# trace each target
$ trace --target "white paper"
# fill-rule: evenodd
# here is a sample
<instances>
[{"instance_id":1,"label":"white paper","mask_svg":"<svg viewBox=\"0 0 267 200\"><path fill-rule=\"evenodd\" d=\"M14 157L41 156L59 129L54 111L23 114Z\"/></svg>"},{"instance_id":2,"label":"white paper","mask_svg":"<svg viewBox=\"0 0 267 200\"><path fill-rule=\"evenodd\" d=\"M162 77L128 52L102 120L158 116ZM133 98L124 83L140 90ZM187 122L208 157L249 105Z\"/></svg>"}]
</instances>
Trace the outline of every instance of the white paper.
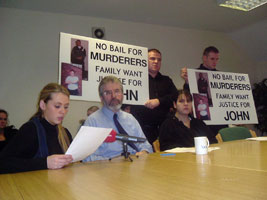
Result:
<instances>
[{"instance_id":1,"label":"white paper","mask_svg":"<svg viewBox=\"0 0 267 200\"><path fill-rule=\"evenodd\" d=\"M251 137L253 138L248 138L245 140L249 140L260 141L267 141L267 137Z\"/></svg>"},{"instance_id":2,"label":"white paper","mask_svg":"<svg viewBox=\"0 0 267 200\"><path fill-rule=\"evenodd\" d=\"M101 128L85 126L82 126L74 139L65 154L71 154L73 158L73 162L76 162L82 160L90 155L96 151L97 149L103 142L107 137L112 130L111 128Z\"/></svg>"},{"instance_id":3,"label":"white paper","mask_svg":"<svg viewBox=\"0 0 267 200\"><path fill-rule=\"evenodd\" d=\"M169 150L167 150L163 152L174 153L184 153L188 152L195 153L195 148L193 147L188 148L184 148L176 147L178 148L174 148ZM220 149L220 147L208 147L208 152L210 152L214 150Z\"/></svg>"}]
</instances>

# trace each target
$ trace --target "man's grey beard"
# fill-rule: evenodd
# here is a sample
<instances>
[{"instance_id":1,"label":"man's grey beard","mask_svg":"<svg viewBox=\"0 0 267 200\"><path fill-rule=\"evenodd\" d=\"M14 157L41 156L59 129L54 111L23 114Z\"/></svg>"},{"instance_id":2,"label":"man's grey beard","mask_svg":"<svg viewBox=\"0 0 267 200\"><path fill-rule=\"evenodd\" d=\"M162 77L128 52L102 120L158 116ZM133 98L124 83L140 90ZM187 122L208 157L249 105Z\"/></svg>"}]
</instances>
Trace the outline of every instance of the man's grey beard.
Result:
<instances>
[{"instance_id":1,"label":"man's grey beard","mask_svg":"<svg viewBox=\"0 0 267 200\"><path fill-rule=\"evenodd\" d=\"M106 101L105 103L104 99L102 102L104 105L106 107L114 112L115 112L119 111L123 103L122 104L123 100L123 98L120 102L120 100L116 99L119 103L117 105L113 105L112 107L112 105L108 105Z\"/></svg>"},{"instance_id":2,"label":"man's grey beard","mask_svg":"<svg viewBox=\"0 0 267 200\"><path fill-rule=\"evenodd\" d=\"M114 112L115 112L119 111L122 105L123 104L119 104L115 106L112 106L106 105L108 108Z\"/></svg>"}]
</instances>

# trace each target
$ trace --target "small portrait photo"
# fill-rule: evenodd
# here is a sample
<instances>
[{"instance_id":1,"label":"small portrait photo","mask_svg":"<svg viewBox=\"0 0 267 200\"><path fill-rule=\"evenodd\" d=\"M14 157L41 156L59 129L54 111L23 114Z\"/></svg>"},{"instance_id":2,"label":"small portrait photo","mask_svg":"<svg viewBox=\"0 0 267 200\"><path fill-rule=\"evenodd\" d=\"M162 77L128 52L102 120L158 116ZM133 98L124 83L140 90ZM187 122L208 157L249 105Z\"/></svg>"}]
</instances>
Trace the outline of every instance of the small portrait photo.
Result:
<instances>
[{"instance_id":1,"label":"small portrait photo","mask_svg":"<svg viewBox=\"0 0 267 200\"><path fill-rule=\"evenodd\" d=\"M88 79L88 56L87 56L89 45L88 47L89 42L85 40L81 40L76 38L72 38L71 41L71 64L82 69L82 80L87 81Z\"/></svg>"},{"instance_id":2,"label":"small portrait photo","mask_svg":"<svg viewBox=\"0 0 267 200\"><path fill-rule=\"evenodd\" d=\"M208 98L209 106L210 107L214 106L213 105L211 97L210 87L209 86L208 73L204 72L196 72L196 76L198 91L201 94L206 94Z\"/></svg>"},{"instance_id":3,"label":"small portrait photo","mask_svg":"<svg viewBox=\"0 0 267 200\"><path fill-rule=\"evenodd\" d=\"M210 114L209 107L208 99L206 94L197 94L193 93L194 104L195 110L195 114L196 118L203 120L210 120L211 118Z\"/></svg>"},{"instance_id":4,"label":"small portrait photo","mask_svg":"<svg viewBox=\"0 0 267 200\"><path fill-rule=\"evenodd\" d=\"M68 89L70 93L70 95L81 96L82 96L82 69L76 66L74 66L71 64L65 63L61 63L61 85L65 86Z\"/></svg>"}]
</instances>

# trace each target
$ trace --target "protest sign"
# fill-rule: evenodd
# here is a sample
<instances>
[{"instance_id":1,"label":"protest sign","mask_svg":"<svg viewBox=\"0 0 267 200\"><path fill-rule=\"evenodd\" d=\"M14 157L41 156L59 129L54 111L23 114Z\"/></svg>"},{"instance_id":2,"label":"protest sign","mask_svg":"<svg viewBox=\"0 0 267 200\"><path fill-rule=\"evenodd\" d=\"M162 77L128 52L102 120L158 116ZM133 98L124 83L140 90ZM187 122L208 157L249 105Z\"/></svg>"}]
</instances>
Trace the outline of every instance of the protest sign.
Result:
<instances>
[{"instance_id":1,"label":"protest sign","mask_svg":"<svg viewBox=\"0 0 267 200\"><path fill-rule=\"evenodd\" d=\"M71 99L77 100L96 101L100 101L98 93L98 87L99 83L105 76L112 75L118 77L122 82L124 89L124 103L131 104L142 105L145 101L149 99L148 80L148 61L147 63L148 52L147 48L125 44L81 36L64 33L60 33L59 73L59 83L65 86L70 91Z\"/></svg>"},{"instance_id":2,"label":"protest sign","mask_svg":"<svg viewBox=\"0 0 267 200\"><path fill-rule=\"evenodd\" d=\"M208 71L188 69L188 76L190 91L193 96L194 114L197 118L204 120L206 124L257 124L258 121L253 98L252 91L248 75L247 74L233 73L213 71Z\"/></svg>"}]
</instances>

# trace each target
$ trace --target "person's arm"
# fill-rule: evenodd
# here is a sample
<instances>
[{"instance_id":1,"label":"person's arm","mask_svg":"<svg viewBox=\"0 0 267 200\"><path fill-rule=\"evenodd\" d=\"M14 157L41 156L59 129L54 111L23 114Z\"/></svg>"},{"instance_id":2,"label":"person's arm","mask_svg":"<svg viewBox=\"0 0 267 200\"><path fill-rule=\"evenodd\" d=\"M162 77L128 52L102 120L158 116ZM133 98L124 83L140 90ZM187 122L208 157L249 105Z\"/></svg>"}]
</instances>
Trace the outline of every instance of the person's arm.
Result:
<instances>
[{"instance_id":1,"label":"person's arm","mask_svg":"<svg viewBox=\"0 0 267 200\"><path fill-rule=\"evenodd\" d=\"M185 90L189 91L190 93L190 88L188 83L184 83L183 88Z\"/></svg>"},{"instance_id":2,"label":"person's arm","mask_svg":"<svg viewBox=\"0 0 267 200\"><path fill-rule=\"evenodd\" d=\"M159 99L148 99L150 100L146 101L144 105L146 105L144 106L150 109L153 109L158 106L160 105L160 103Z\"/></svg>"},{"instance_id":3,"label":"person's arm","mask_svg":"<svg viewBox=\"0 0 267 200\"><path fill-rule=\"evenodd\" d=\"M0 174L5 173L12 173L30 171L46 169L51 169L60 168L68 164L72 161L72 157L69 155L53 155L46 157L38 158L34 158L38 150L39 146L37 132L36 128L33 122L28 122L19 129L18 133L3 150L0 155ZM62 157L64 161L62 163Z\"/></svg>"},{"instance_id":4,"label":"person's arm","mask_svg":"<svg viewBox=\"0 0 267 200\"><path fill-rule=\"evenodd\" d=\"M76 63L76 58L75 51L75 47L73 47L71 53L71 63Z\"/></svg>"},{"instance_id":5,"label":"person's arm","mask_svg":"<svg viewBox=\"0 0 267 200\"><path fill-rule=\"evenodd\" d=\"M71 82L70 77L69 79L69 75L65 80L66 85L67 84L70 84Z\"/></svg>"},{"instance_id":6,"label":"person's arm","mask_svg":"<svg viewBox=\"0 0 267 200\"><path fill-rule=\"evenodd\" d=\"M185 83L188 84L188 80L187 67L183 67L180 71L180 75L183 80L184 78Z\"/></svg>"},{"instance_id":7,"label":"person's arm","mask_svg":"<svg viewBox=\"0 0 267 200\"><path fill-rule=\"evenodd\" d=\"M73 84L75 84L79 82L79 80L78 76L75 76L75 79L73 79Z\"/></svg>"},{"instance_id":8,"label":"person's arm","mask_svg":"<svg viewBox=\"0 0 267 200\"><path fill-rule=\"evenodd\" d=\"M71 163L73 159L71 155L58 154L54 154L47 157L47 168L50 169L59 169ZM65 128L66 133L69 139L70 143L72 142L72 136L70 132L69 132L67 128Z\"/></svg>"},{"instance_id":9,"label":"person's arm","mask_svg":"<svg viewBox=\"0 0 267 200\"><path fill-rule=\"evenodd\" d=\"M0 173L11 173L27 171L38 170L43 169L47 169L47 165L46 158L33 158L38 150L38 140L37 131L34 124L29 121L20 128L18 133L2 151L0 155Z\"/></svg>"},{"instance_id":10,"label":"person's arm","mask_svg":"<svg viewBox=\"0 0 267 200\"><path fill-rule=\"evenodd\" d=\"M86 50L87 49L83 48L83 59L85 59L86 55Z\"/></svg>"},{"instance_id":11,"label":"person's arm","mask_svg":"<svg viewBox=\"0 0 267 200\"><path fill-rule=\"evenodd\" d=\"M56 154L52 155L47 157L47 168L50 169L58 169L62 168L67 165L71 163L73 159L72 156L72 155Z\"/></svg>"},{"instance_id":12,"label":"person's arm","mask_svg":"<svg viewBox=\"0 0 267 200\"><path fill-rule=\"evenodd\" d=\"M183 67L180 71L180 75L182 79L184 79L185 82L183 86L183 89L189 91L190 93L190 90L188 80L187 67Z\"/></svg>"}]
</instances>

